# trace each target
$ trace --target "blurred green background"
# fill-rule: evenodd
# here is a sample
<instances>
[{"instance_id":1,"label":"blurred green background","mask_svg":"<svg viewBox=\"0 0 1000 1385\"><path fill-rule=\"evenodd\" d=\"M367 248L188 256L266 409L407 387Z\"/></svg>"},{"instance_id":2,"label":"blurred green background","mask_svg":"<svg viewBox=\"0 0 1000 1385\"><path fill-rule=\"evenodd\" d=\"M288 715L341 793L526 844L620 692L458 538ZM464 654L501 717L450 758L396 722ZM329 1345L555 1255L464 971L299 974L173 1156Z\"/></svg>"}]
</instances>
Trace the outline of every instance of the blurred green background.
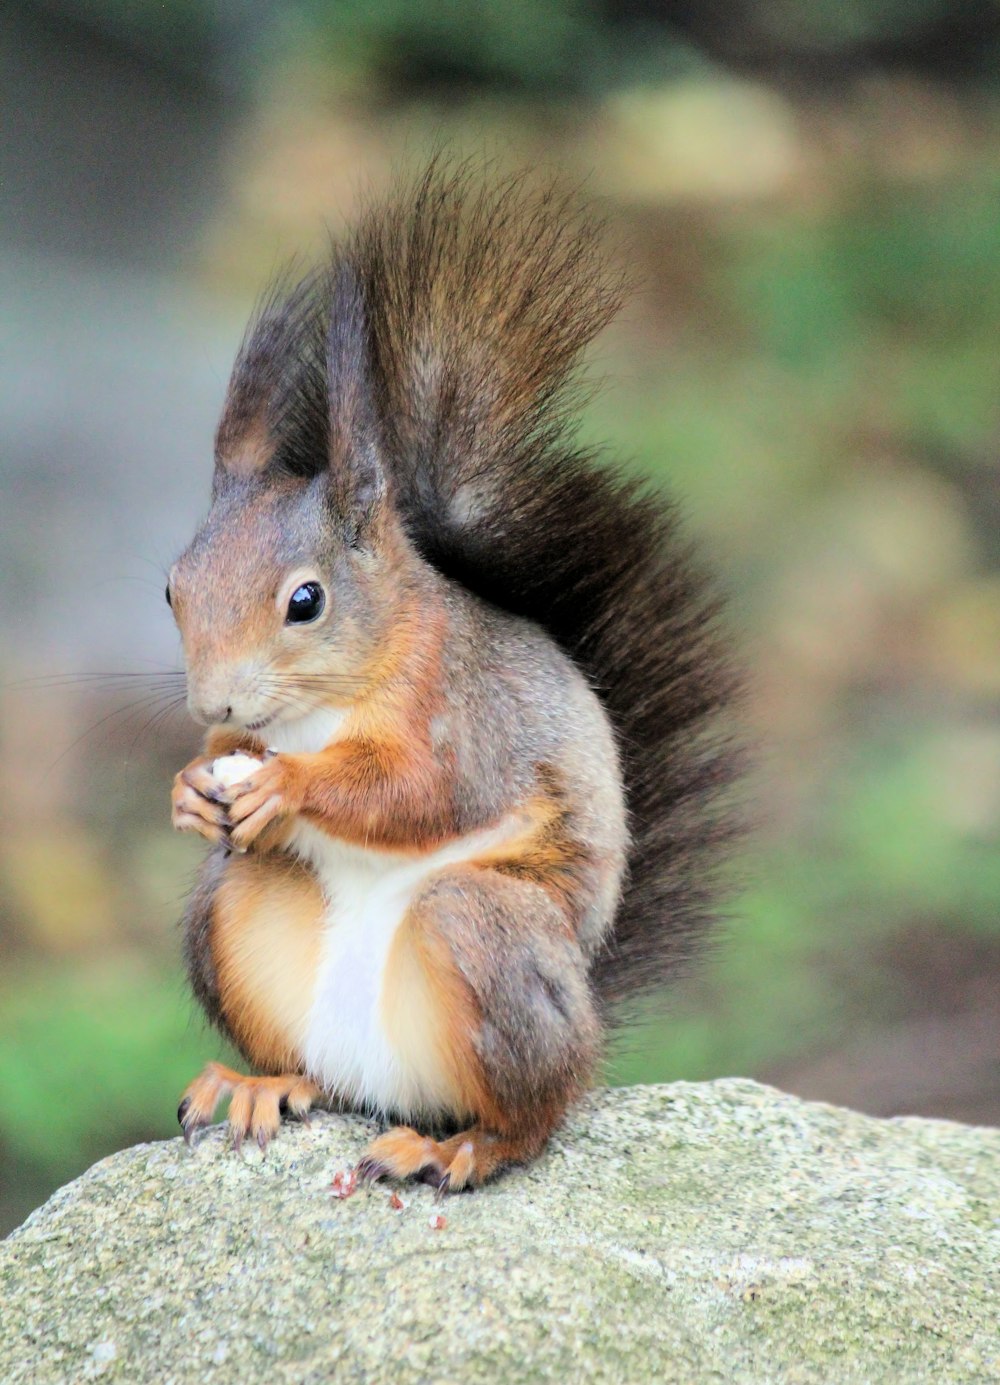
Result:
<instances>
[{"instance_id":1,"label":"blurred green background","mask_svg":"<svg viewBox=\"0 0 1000 1385\"><path fill-rule=\"evenodd\" d=\"M1000 475L1000 86L1000 6L931 0L707 3L321 0L268 4L49 1L8 7L2 21L0 478L3 482L0 905L0 1229L8 1229L60 1183L122 1144L173 1134L176 1094L220 1044L196 1015L180 971L176 920L200 847L169 832L169 779L196 749L196 729L161 699L158 671L180 666L162 576L208 499L212 427L243 320L262 281L290 252L317 253L363 195L440 147L564 174L601 205L638 285L626 311L597 347L587 433L675 490L725 583L753 677L748 714L758 762L750 792L758 819L728 934L707 966L659 1006L610 1065L614 1082L741 1073L877 1113L915 1112L993 1123L1000 1117Z\"/></svg>"}]
</instances>

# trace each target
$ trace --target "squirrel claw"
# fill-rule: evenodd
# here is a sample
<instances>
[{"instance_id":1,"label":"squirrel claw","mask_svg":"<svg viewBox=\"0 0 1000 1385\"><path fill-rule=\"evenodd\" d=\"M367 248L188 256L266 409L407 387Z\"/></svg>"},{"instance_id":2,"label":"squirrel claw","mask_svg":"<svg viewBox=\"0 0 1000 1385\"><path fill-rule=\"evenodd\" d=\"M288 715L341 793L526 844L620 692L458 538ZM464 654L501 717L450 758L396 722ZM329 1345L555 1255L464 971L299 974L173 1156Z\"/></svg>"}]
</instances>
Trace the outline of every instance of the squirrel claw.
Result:
<instances>
[{"instance_id":1,"label":"squirrel claw","mask_svg":"<svg viewBox=\"0 0 1000 1385\"><path fill-rule=\"evenodd\" d=\"M177 1109L177 1117L186 1145L191 1148L197 1133L208 1123L196 1113L189 1114L192 1102L191 1095L184 1095Z\"/></svg>"},{"instance_id":2,"label":"squirrel claw","mask_svg":"<svg viewBox=\"0 0 1000 1385\"><path fill-rule=\"evenodd\" d=\"M189 1118L181 1122L181 1126L183 1137L188 1148L194 1148L198 1134L207 1126L208 1122L197 1118Z\"/></svg>"},{"instance_id":3,"label":"squirrel claw","mask_svg":"<svg viewBox=\"0 0 1000 1385\"><path fill-rule=\"evenodd\" d=\"M355 1168L355 1174L359 1183L366 1186L376 1183L386 1177L390 1171L386 1165L366 1155L358 1163Z\"/></svg>"}]
</instances>

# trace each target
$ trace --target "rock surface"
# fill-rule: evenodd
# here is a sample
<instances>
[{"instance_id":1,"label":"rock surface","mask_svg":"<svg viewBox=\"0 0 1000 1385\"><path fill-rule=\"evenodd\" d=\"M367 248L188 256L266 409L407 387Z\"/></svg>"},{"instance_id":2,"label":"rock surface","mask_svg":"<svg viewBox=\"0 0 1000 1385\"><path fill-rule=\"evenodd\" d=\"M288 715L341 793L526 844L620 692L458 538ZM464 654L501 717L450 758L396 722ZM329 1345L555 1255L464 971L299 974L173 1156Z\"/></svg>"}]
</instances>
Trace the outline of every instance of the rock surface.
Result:
<instances>
[{"instance_id":1,"label":"rock surface","mask_svg":"<svg viewBox=\"0 0 1000 1385\"><path fill-rule=\"evenodd\" d=\"M310 1127L286 1126L267 1153L233 1154L216 1128L190 1154L180 1141L135 1147L104 1160L58 1193L0 1246L0 1377L6 1384L99 1379L131 1382L478 1381L981 1382L1000 1379L997 1319L1000 1254L1000 1132L916 1119L880 1120L799 1100L744 1080L599 1092L587 1100L536 1166L440 1206L447 1224L435 1230L430 1189L403 1188L400 1210L383 1187L336 1200L330 1184L355 1161L373 1127L360 1119L321 1114Z\"/></svg>"}]
</instances>

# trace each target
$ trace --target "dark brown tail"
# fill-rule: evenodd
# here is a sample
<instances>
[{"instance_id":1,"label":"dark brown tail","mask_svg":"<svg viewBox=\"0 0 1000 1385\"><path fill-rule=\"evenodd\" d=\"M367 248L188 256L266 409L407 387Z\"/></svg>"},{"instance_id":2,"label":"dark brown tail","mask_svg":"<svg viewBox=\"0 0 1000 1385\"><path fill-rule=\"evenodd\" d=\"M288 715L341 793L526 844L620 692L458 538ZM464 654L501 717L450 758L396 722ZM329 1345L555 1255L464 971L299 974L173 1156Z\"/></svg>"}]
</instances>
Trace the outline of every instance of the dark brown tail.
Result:
<instances>
[{"instance_id":1,"label":"dark brown tail","mask_svg":"<svg viewBox=\"0 0 1000 1385\"><path fill-rule=\"evenodd\" d=\"M571 198L549 190L531 193L520 178L487 189L464 172L432 167L407 196L369 212L349 251L364 288L374 368L412 532L430 561L490 602L540 623L588 674L617 730L624 761L633 842L626 890L612 937L594 969L594 983L607 1008L663 982L689 958L714 917L719 868L734 827L721 794L738 772L739 756L719 726L736 686L712 593L679 530L676 509L659 495L607 469L573 442L576 369L582 349L618 310L624 285L606 269L600 227L577 211Z\"/></svg>"}]
</instances>

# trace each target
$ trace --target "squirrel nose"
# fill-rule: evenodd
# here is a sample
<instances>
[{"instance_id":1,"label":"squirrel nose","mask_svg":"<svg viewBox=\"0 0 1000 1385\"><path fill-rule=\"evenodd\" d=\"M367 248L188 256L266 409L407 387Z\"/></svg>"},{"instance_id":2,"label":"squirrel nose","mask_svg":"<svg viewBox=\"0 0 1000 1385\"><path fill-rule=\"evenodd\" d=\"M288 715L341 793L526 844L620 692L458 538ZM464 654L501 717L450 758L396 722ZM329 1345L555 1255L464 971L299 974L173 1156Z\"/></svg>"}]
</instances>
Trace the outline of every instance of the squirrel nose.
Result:
<instances>
[{"instance_id":1,"label":"squirrel nose","mask_svg":"<svg viewBox=\"0 0 1000 1385\"><path fill-rule=\"evenodd\" d=\"M211 707L198 703L190 703L191 714L199 721L207 725L215 725L224 723L230 719L233 710L231 705Z\"/></svg>"}]
</instances>

